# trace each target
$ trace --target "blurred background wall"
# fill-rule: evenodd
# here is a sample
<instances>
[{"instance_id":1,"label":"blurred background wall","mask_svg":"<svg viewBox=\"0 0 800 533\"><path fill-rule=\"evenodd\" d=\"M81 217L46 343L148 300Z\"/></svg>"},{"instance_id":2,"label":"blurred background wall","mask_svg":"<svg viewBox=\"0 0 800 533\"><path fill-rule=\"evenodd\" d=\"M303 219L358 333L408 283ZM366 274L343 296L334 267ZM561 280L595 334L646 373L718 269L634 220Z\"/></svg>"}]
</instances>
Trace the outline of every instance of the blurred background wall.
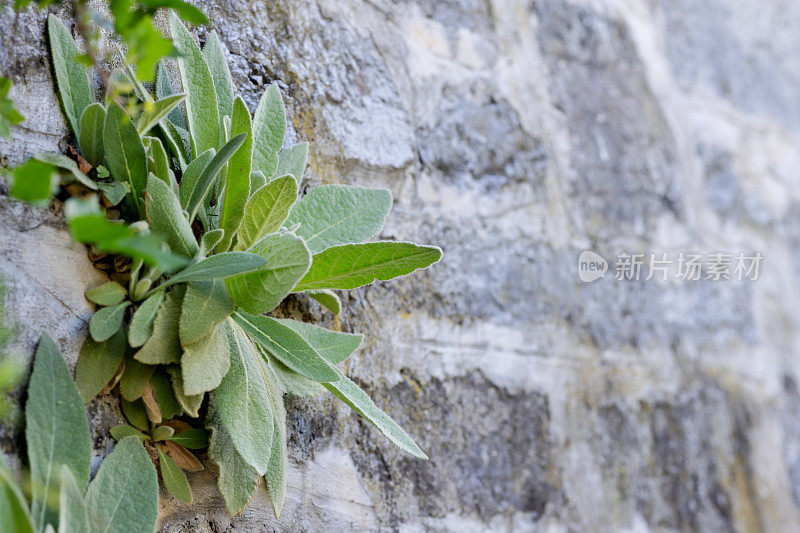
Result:
<instances>
[{"instance_id":1,"label":"blurred background wall","mask_svg":"<svg viewBox=\"0 0 800 533\"><path fill-rule=\"evenodd\" d=\"M234 81L252 110L267 83L280 84L291 122L286 142L311 141L307 182L381 186L391 189L396 203L381 238L441 244L445 260L429 271L349 293L338 324L367 338L346 369L416 439L432 459L426 463L405 456L340 403L328 397L289 402L291 478L283 516L275 520L262 490L243 516L228 518L209 470L190 476L197 502L190 508L161 491L161 523L166 531L365 531L796 530L800 525L800 293L795 277L800 271L800 7L795 0L468 0L289 0L201 2L212 23L195 31L201 42L212 27L227 47ZM0 273L8 282L8 309L20 332L14 351L28 359L43 330L54 336L73 366L91 312L82 290L99 280L80 247L70 243L58 205L44 212L22 206L0 197ZM0 19L0 72L16 84L11 92L27 120L0 149L11 166L39 151L55 150L66 131L55 100L43 36L45 15L32 10L16 15L6 1ZM614 280L614 260L620 253L762 253L758 281ZM111 449L107 430L120 418L115 401L108 397L90 403L97 458ZM605 277L587 285L578 278L578 255L589 248L613 262ZM313 302L295 299L283 311L334 326L338 322ZM6 431L2 450L13 456L20 441Z\"/></svg>"}]
</instances>

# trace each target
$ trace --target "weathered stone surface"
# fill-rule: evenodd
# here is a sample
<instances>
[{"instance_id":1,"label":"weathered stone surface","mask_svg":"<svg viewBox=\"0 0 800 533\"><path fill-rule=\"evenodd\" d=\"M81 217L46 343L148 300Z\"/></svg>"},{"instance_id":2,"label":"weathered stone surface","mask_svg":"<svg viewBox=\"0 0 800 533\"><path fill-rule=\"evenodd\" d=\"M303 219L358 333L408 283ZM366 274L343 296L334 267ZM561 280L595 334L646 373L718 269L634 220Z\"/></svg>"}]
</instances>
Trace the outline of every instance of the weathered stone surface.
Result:
<instances>
[{"instance_id":1,"label":"weathered stone surface","mask_svg":"<svg viewBox=\"0 0 800 533\"><path fill-rule=\"evenodd\" d=\"M242 517L228 517L216 490L213 466L190 476L197 503L188 507L162 492L160 525L166 531L515 530L791 530L800 520L800 396L798 392L800 312L800 207L796 176L800 163L800 13L795 2L653 0L421 0L405 2L342 0L239 2L220 0L203 4L212 25L195 30L201 41L212 27L227 47L234 81L252 110L267 82L280 84L290 120L287 142L311 141L308 182L390 187L396 203L381 237L436 243L444 248L445 260L427 272L343 294L342 329L366 333L364 345L345 367L432 457L428 463L405 457L365 422L330 397L289 401L290 482L283 516L275 520L263 487ZM81 291L97 279L80 247L70 244L58 211L38 212L3 199L0 203L0 272L9 282L9 310L21 333L16 352L28 357L41 331L51 332L73 364L90 311ZM66 130L56 108L43 46L44 15L31 10L16 16L6 6L0 28L0 71L17 83L12 93L28 120L0 149L10 165L38 151L56 149ZM586 248L611 258L622 252L757 252L765 256L759 281L623 282L612 277L582 285L576 273L577 256ZM114 399L100 399L90 404L98 461L111 445L106 431L118 417ZM306 298L291 298L282 308L285 313L333 326L332 317Z\"/></svg>"}]
</instances>

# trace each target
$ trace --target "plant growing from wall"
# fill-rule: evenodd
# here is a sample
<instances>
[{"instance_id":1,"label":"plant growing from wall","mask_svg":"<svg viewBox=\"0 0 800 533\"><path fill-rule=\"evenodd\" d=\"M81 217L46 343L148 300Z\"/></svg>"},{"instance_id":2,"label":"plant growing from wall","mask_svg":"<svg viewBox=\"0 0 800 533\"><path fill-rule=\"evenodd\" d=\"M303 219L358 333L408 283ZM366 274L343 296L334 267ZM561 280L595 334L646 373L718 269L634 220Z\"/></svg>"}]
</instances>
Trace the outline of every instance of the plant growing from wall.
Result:
<instances>
[{"instance_id":1,"label":"plant growing from wall","mask_svg":"<svg viewBox=\"0 0 800 533\"><path fill-rule=\"evenodd\" d=\"M44 334L37 350L28 390L28 398L25 410L26 424L25 436L29 460L31 501L29 505L23 491L0 454L0 530L20 533L52 531L67 532L93 532L108 531L153 532L158 510L158 479L148 455L139 440L133 437L122 439L111 454L105 458L93 480L89 484L92 447L86 410L63 357L50 337Z\"/></svg>"},{"instance_id":2,"label":"plant growing from wall","mask_svg":"<svg viewBox=\"0 0 800 533\"><path fill-rule=\"evenodd\" d=\"M235 92L219 38L212 32L202 51L176 15L170 14L169 25L177 52L182 92L173 93L166 64L159 64L153 95L126 62L124 73L112 72L109 79L127 77L138 104L121 106L116 92L96 103L80 53L64 25L52 15L47 23L60 99L79 148L73 159L61 154L41 155L25 164L52 170L51 188L59 174L67 176L90 195L66 201L65 211L74 239L89 245L96 265L110 273L112 281L87 291L86 297L100 307L92 318L76 369L76 384L83 400L118 389L123 411L131 426L115 428L115 437L132 435L157 447L162 476L168 489L185 502L193 500L182 469L198 463L188 448L205 445L203 427L208 428L208 456L219 466L219 487L231 514L242 512L264 477L276 515L280 513L285 494L286 428L283 394L313 395L328 390L368 420L401 449L417 457L426 457L413 440L336 366L357 349L363 336L326 330L307 323L265 316L292 293L304 293L337 314L342 306L334 290L347 290L410 273L440 260L439 248L403 242L364 242L380 232L393 202L389 191L339 185L319 186L298 198L309 145L303 143L282 149L286 122L282 100L276 85L267 87L253 116Z\"/></svg>"}]
</instances>

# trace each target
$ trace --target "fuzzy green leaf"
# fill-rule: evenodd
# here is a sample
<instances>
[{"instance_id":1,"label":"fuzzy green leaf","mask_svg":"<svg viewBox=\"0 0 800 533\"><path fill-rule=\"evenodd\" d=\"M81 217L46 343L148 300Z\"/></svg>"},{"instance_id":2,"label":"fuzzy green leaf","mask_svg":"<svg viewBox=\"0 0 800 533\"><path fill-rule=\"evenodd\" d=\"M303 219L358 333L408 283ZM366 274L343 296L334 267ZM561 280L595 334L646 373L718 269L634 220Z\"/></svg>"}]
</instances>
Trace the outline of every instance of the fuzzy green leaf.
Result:
<instances>
[{"instance_id":1,"label":"fuzzy green leaf","mask_svg":"<svg viewBox=\"0 0 800 533\"><path fill-rule=\"evenodd\" d=\"M219 228L206 232L202 237L200 247L202 256L205 256L214 249L217 244L225 237L225 231Z\"/></svg>"},{"instance_id":2,"label":"fuzzy green leaf","mask_svg":"<svg viewBox=\"0 0 800 533\"><path fill-rule=\"evenodd\" d=\"M86 501L93 530L98 531L127 533L144 532L150 533L154 532L158 511L158 483L156 471L147 453L139 440L134 437L127 437L118 443L113 451L102 463L96 476L86 492Z\"/></svg>"},{"instance_id":3,"label":"fuzzy green leaf","mask_svg":"<svg viewBox=\"0 0 800 533\"><path fill-rule=\"evenodd\" d=\"M10 470L5 463L2 454L0 454L0 516L2 516L6 527L12 532L19 533L34 533L35 531L32 519L22 490L16 482Z\"/></svg>"},{"instance_id":4,"label":"fuzzy green leaf","mask_svg":"<svg viewBox=\"0 0 800 533\"><path fill-rule=\"evenodd\" d=\"M289 319L276 319L279 323L290 328L301 336L325 359L330 363L334 365L344 360L357 350L363 340L364 336L360 334L353 334L333 331L310 324Z\"/></svg>"},{"instance_id":5,"label":"fuzzy green leaf","mask_svg":"<svg viewBox=\"0 0 800 533\"><path fill-rule=\"evenodd\" d=\"M88 290L85 293L86 299L98 305L105 306L118 305L127 295L127 290L121 285L119 283L110 281L99 286Z\"/></svg>"},{"instance_id":6,"label":"fuzzy green leaf","mask_svg":"<svg viewBox=\"0 0 800 533\"><path fill-rule=\"evenodd\" d=\"M303 173L305 168L307 159L309 144L306 142L302 142L282 150L278 153L278 162L275 176L281 176L289 174L293 176L298 184L298 189L302 181Z\"/></svg>"},{"instance_id":7,"label":"fuzzy green leaf","mask_svg":"<svg viewBox=\"0 0 800 533\"><path fill-rule=\"evenodd\" d=\"M165 454L159 448L158 453L162 478L167 489L171 494L180 500L188 504L192 504L193 498L192 493L187 479L184 473L175 462L175 461Z\"/></svg>"},{"instance_id":8,"label":"fuzzy green leaf","mask_svg":"<svg viewBox=\"0 0 800 533\"><path fill-rule=\"evenodd\" d=\"M83 401L87 402L97 395L115 375L123 361L125 350L125 337L123 328L118 331L107 339L101 342L97 342L87 337L83 344L77 361L75 375L75 383Z\"/></svg>"},{"instance_id":9,"label":"fuzzy green leaf","mask_svg":"<svg viewBox=\"0 0 800 533\"><path fill-rule=\"evenodd\" d=\"M226 285L237 306L252 314L261 314L271 311L283 300L297 282L308 270L311 258L303 240L292 234L269 234L249 249L251 253L257 254L267 260L267 265L254 273L232 277L226 280Z\"/></svg>"},{"instance_id":10,"label":"fuzzy green leaf","mask_svg":"<svg viewBox=\"0 0 800 533\"><path fill-rule=\"evenodd\" d=\"M35 159L30 159L22 165L15 167L8 176L10 188L9 194L14 198L37 205L46 206L53 195L58 189L59 183L59 175L55 166Z\"/></svg>"},{"instance_id":11,"label":"fuzzy green leaf","mask_svg":"<svg viewBox=\"0 0 800 533\"><path fill-rule=\"evenodd\" d=\"M265 382L267 386L275 415L273 437L269 465L265 475L265 479L275 516L279 517L285 500L286 484L286 474L288 467L286 441L286 412L283 400L283 389L277 376L267 361L262 359L260 363Z\"/></svg>"},{"instance_id":12,"label":"fuzzy green leaf","mask_svg":"<svg viewBox=\"0 0 800 533\"><path fill-rule=\"evenodd\" d=\"M268 393L259 365L255 348L239 326L229 320L230 369L212 395L220 417L231 438L237 451L247 463L255 468L259 475L263 475L267 470L273 433L273 414Z\"/></svg>"},{"instance_id":13,"label":"fuzzy green leaf","mask_svg":"<svg viewBox=\"0 0 800 533\"><path fill-rule=\"evenodd\" d=\"M315 300L337 316L341 311L341 301L336 293L330 290L324 289L319 290L313 290L305 291L306 295Z\"/></svg>"},{"instance_id":14,"label":"fuzzy green leaf","mask_svg":"<svg viewBox=\"0 0 800 533\"><path fill-rule=\"evenodd\" d=\"M258 253L240 252L226 252L211 256L186 268L162 284L161 287L182 283L204 281L208 281L218 278L227 278L253 272L260 271L267 267L268 261Z\"/></svg>"},{"instance_id":15,"label":"fuzzy green leaf","mask_svg":"<svg viewBox=\"0 0 800 533\"><path fill-rule=\"evenodd\" d=\"M202 429L191 429L176 434L168 439L190 449L202 449L207 447L209 443L208 432Z\"/></svg>"},{"instance_id":16,"label":"fuzzy green leaf","mask_svg":"<svg viewBox=\"0 0 800 533\"><path fill-rule=\"evenodd\" d=\"M276 358L293 370L307 378L321 382L338 380L339 376L335 368L316 351L305 339L291 328L272 318L265 316L255 316L240 312L233 316L235 320L248 335L258 344Z\"/></svg>"},{"instance_id":17,"label":"fuzzy green leaf","mask_svg":"<svg viewBox=\"0 0 800 533\"><path fill-rule=\"evenodd\" d=\"M439 261L441 257L441 248L430 246L424 246L403 242L376 242L361 244L353 244L331 247L313 256L313 262L309 271L293 290L297 292L312 289L353 289L370 283L376 280L387 280L410 273L418 269L427 267Z\"/></svg>"},{"instance_id":18,"label":"fuzzy green leaf","mask_svg":"<svg viewBox=\"0 0 800 533\"><path fill-rule=\"evenodd\" d=\"M202 153L189 163L183 173L180 185L179 196L181 205L184 206L188 204L190 197L200 178L209 164L216 154L216 150L212 148Z\"/></svg>"},{"instance_id":19,"label":"fuzzy green leaf","mask_svg":"<svg viewBox=\"0 0 800 533\"><path fill-rule=\"evenodd\" d=\"M7 96L12 85L8 78L0 76L0 138L10 139L11 135L11 126L24 122L25 118L16 108L15 102Z\"/></svg>"},{"instance_id":20,"label":"fuzzy green leaf","mask_svg":"<svg viewBox=\"0 0 800 533\"><path fill-rule=\"evenodd\" d=\"M301 223L295 234L304 238L312 254L316 254L332 246L361 242L370 238L381 230L392 205L391 193L386 189L365 188L340 185L329 185L313 188L295 204L286 222L287 228Z\"/></svg>"},{"instance_id":21,"label":"fuzzy green leaf","mask_svg":"<svg viewBox=\"0 0 800 533\"><path fill-rule=\"evenodd\" d=\"M185 394L194 395L213 390L218 386L229 369L231 360L227 329L223 324L214 326L208 334L192 343L183 345L184 353L181 359L181 365Z\"/></svg>"},{"instance_id":22,"label":"fuzzy green leaf","mask_svg":"<svg viewBox=\"0 0 800 533\"><path fill-rule=\"evenodd\" d=\"M91 454L91 441L85 408L65 361L52 339L44 333L37 349L28 391L25 436L27 444L32 486L32 514L38 529L42 531L47 523L55 523L56 517L46 504L48 495L57 485L61 466L65 465L70 468L80 488L86 487L89 477Z\"/></svg>"},{"instance_id":23,"label":"fuzzy green leaf","mask_svg":"<svg viewBox=\"0 0 800 533\"><path fill-rule=\"evenodd\" d=\"M250 196L254 195L253 194L267 183L267 179L263 172L256 170L251 172L250 177Z\"/></svg>"},{"instance_id":24,"label":"fuzzy green leaf","mask_svg":"<svg viewBox=\"0 0 800 533\"><path fill-rule=\"evenodd\" d=\"M233 112L231 122L231 135L247 134L246 138L240 147L229 160L227 178L225 183L220 216L219 227L225 230L225 236L219 247L221 251L228 250L244 216L245 206L250 194L250 180L252 145L252 130L249 112L243 100L238 96L233 103Z\"/></svg>"},{"instance_id":25,"label":"fuzzy green leaf","mask_svg":"<svg viewBox=\"0 0 800 533\"><path fill-rule=\"evenodd\" d=\"M149 431L149 422L143 402L140 399L132 402L128 401L123 398L120 404L123 414L129 423L136 428L142 431Z\"/></svg>"},{"instance_id":26,"label":"fuzzy green leaf","mask_svg":"<svg viewBox=\"0 0 800 533\"><path fill-rule=\"evenodd\" d=\"M208 37L202 50L203 55L209 67L213 80L218 102L219 115L223 116L231 116L232 114L234 95L234 90L230 72L223 48L216 31L212 30Z\"/></svg>"},{"instance_id":27,"label":"fuzzy green leaf","mask_svg":"<svg viewBox=\"0 0 800 533\"><path fill-rule=\"evenodd\" d=\"M183 380L180 369L177 367L167 369L172 382L174 395L185 412L192 417L198 417L200 408L204 398L205 394L193 395L186 395L183 390Z\"/></svg>"},{"instance_id":28,"label":"fuzzy green leaf","mask_svg":"<svg viewBox=\"0 0 800 533\"><path fill-rule=\"evenodd\" d=\"M123 398L128 401L134 401L141 397L156 368L154 365L150 365L144 364L132 358L128 357L125 362L125 367L120 382L120 392Z\"/></svg>"},{"instance_id":29,"label":"fuzzy green leaf","mask_svg":"<svg viewBox=\"0 0 800 533\"><path fill-rule=\"evenodd\" d=\"M51 50L51 58L63 107L66 113L68 121L76 137L80 137L80 119L86 107L94 101L94 93L89 83L86 66L77 59L82 53L77 47L68 30L58 18L51 14L48 17L48 31Z\"/></svg>"},{"instance_id":30,"label":"fuzzy green leaf","mask_svg":"<svg viewBox=\"0 0 800 533\"><path fill-rule=\"evenodd\" d=\"M168 439L174 435L174 429L169 426L162 425L157 427L153 430L152 437L153 441L163 441Z\"/></svg>"},{"instance_id":31,"label":"fuzzy green leaf","mask_svg":"<svg viewBox=\"0 0 800 533\"><path fill-rule=\"evenodd\" d=\"M271 84L263 94L260 100L253 119L253 147L252 166L253 170L262 171L266 177L272 177L277 169L278 153L283 143L285 133L286 121L283 102L277 85Z\"/></svg>"},{"instance_id":32,"label":"fuzzy green leaf","mask_svg":"<svg viewBox=\"0 0 800 533\"><path fill-rule=\"evenodd\" d=\"M174 177L169 166L169 159L161 141L155 137L145 137L144 139L148 157L148 169L150 173L168 185L175 195L177 193L178 187Z\"/></svg>"},{"instance_id":33,"label":"fuzzy green leaf","mask_svg":"<svg viewBox=\"0 0 800 533\"><path fill-rule=\"evenodd\" d=\"M150 173L147 183L146 211L151 230L162 237L168 244L171 250L186 257L194 257L199 248L190 224L184 215L179 200L167 184Z\"/></svg>"},{"instance_id":34,"label":"fuzzy green leaf","mask_svg":"<svg viewBox=\"0 0 800 533\"><path fill-rule=\"evenodd\" d=\"M217 411L210 406L206 424L211 433L208 452L209 456L219 467L218 487L225 501L229 514L234 515L242 513L255 493L259 480L259 473L245 461L243 457L237 452L230 435Z\"/></svg>"},{"instance_id":35,"label":"fuzzy green leaf","mask_svg":"<svg viewBox=\"0 0 800 533\"><path fill-rule=\"evenodd\" d=\"M39 153L33 157L38 160L52 165L69 172L70 179L66 181L76 181L83 185L91 190L98 190L98 185L81 171L77 163L65 155L58 153Z\"/></svg>"},{"instance_id":36,"label":"fuzzy green leaf","mask_svg":"<svg viewBox=\"0 0 800 533\"><path fill-rule=\"evenodd\" d=\"M145 102L145 109L139 117L136 125L136 129L139 135L144 135L153 127L186 99L187 94L181 93L168 96L160 99L154 102Z\"/></svg>"},{"instance_id":37,"label":"fuzzy green leaf","mask_svg":"<svg viewBox=\"0 0 800 533\"><path fill-rule=\"evenodd\" d=\"M341 376L340 380L334 382L322 383L325 387L354 410L373 424L393 443L399 448L414 456L424 459L429 457L420 449L410 436L391 419L386 413L379 409L364 391L337 369Z\"/></svg>"},{"instance_id":38,"label":"fuzzy green leaf","mask_svg":"<svg viewBox=\"0 0 800 533\"><path fill-rule=\"evenodd\" d=\"M61 467L60 478L59 525L59 533L69 533L86 531L90 531L88 511L87 507L82 495L82 491L79 487L70 469L65 465Z\"/></svg>"},{"instance_id":39,"label":"fuzzy green leaf","mask_svg":"<svg viewBox=\"0 0 800 533\"><path fill-rule=\"evenodd\" d=\"M185 346L196 341L205 336L218 324L224 321L234 310L234 303L228 292L224 282L219 279L206 282L196 282L188 285L182 308L180 323L180 333L181 343Z\"/></svg>"},{"instance_id":40,"label":"fuzzy green leaf","mask_svg":"<svg viewBox=\"0 0 800 533\"><path fill-rule=\"evenodd\" d=\"M159 367L154 373L151 379L151 383L155 399L159 406L163 419L168 420L180 415L183 413L183 409L175 394L169 378L163 367Z\"/></svg>"},{"instance_id":41,"label":"fuzzy green leaf","mask_svg":"<svg viewBox=\"0 0 800 533\"><path fill-rule=\"evenodd\" d=\"M106 115L106 111L102 104L98 103L93 103L86 107L80 119L80 129L79 144L83 157L92 165L96 167L104 163L104 124Z\"/></svg>"},{"instance_id":42,"label":"fuzzy green leaf","mask_svg":"<svg viewBox=\"0 0 800 533\"><path fill-rule=\"evenodd\" d=\"M254 193L245 206L244 216L239 227L237 249L245 250L269 234L277 231L289 215L290 209L297 199L297 184L292 176L288 175L271 181Z\"/></svg>"},{"instance_id":43,"label":"fuzzy green leaf","mask_svg":"<svg viewBox=\"0 0 800 533\"><path fill-rule=\"evenodd\" d=\"M265 352L261 353L268 359L271 366L280 380L287 394L300 397L313 397L328 391L321 383L310 380L293 371L278 360Z\"/></svg>"},{"instance_id":44,"label":"fuzzy green leaf","mask_svg":"<svg viewBox=\"0 0 800 533\"><path fill-rule=\"evenodd\" d=\"M193 155L196 156L211 148L219 149L220 131L220 120L217 102L217 97L211 72L197 44L174 12L169 14L169 24L174 43L181 55L178 60L182 84L189 95L185 103L187 113L188 123L193 145Z\"/></svg>"},{"instance_id":45,"label":"fuzzy green leaf","mask_svg":"<svg viewBox=\"0 0 800 533\"><path fill-rule=\"evenodd\" d=\"M116 104L111 104L107 112L104 125L104 143L106 160L108 168L115 180L124 182L129 184L134 205L140 209L140 199L147 184L147 160L143 144L135 127L123 109Z\"/></svg>"},{"instance_id":46,"label":"fuzzy green leaf","mask_svg":"<svg viewBox=\"0 0 800 533\"><path fill-rule=\"evenodd\" d=\"M175 94L172 88L169 73L165 64L163 57L159 62L157 68L156 84L155 85L156 98L161 99ZM171 110L167 116L168 120L175 125L180 127L185 130L187 127L180 105Z\"/></svg>"},{"instance_id":47,"label":"fuzzy green leaf","mask_svg":"<svg viewBox=\"0 0 800 533\"><path fill-rule=\"evenodd\" d=\"M225 164L242 144L247 136L243 133L236 136L226 143L212 159L204 170L190 194L189 199L185 206L186 210L189 214L189 221L193 220L208 194L211 190L220 171Z\"/></svg>"},{"instance_id":48,"label":"fuzzy green leaf","mask_svg":"<svg viewBox=\"0 0 800 533\"><path fill-rule=\"evenodd\" d=\"M113 181L111 182L97 182L98 187L105 197L109 204L113 206L119 204L128 192L130 192L129 188L126 183Z\"/></svg>"},{"instance_id":49,"label":"fuzzy green leaf","mask_svg":"<svg viewBox=\"0 0 800 533\"><path fill-rule=\"evenodd\" d=\"M92 317L89 324L89 331L92 338L98 342L102 342L109 338L120 330L125 313L125 309L130 305L130 302L125 302L115 306L102 308L95 313Z\"/></svg>"},{"instance_id":50,"label":"fuzzy green leaf","mask_svg":"<svg viewBox=\"0 0 800 533\"><path fill-rule=\"evenodd\" d=\"M128 339L131 346L135 348L143 345L151 336L153 327L153 323L164 298L164 293L159 291L148 298L140 305L134 313L129 325Z\"/></svg>"},{"instance_id":51,"label":"fuzzy green leaf","mask_svg":"<svg viewBox=\"0 0 800 533\"><path fill-rule=\"evenodd\" d=\"M120 441L125 438L131 436L137 437L143 442L149 438L144 434L132 426L124 424L112 427L109 431L111 435L116 441Z\"/></svg>"},{"instance_id":52,"label":"fuzzy green leaf","mask_svg":"<svg viewBox=\"0 0 800 533\"><path fill-rule=\"evenodd\" d=\"M173 290L167 296L165 302L161 307L153 324L153 333L134 357L140 362L151 365L176 363L180 361L181 350L178 333L181 304L183 295L181 290Z\"/></svg>"}]
</instances>

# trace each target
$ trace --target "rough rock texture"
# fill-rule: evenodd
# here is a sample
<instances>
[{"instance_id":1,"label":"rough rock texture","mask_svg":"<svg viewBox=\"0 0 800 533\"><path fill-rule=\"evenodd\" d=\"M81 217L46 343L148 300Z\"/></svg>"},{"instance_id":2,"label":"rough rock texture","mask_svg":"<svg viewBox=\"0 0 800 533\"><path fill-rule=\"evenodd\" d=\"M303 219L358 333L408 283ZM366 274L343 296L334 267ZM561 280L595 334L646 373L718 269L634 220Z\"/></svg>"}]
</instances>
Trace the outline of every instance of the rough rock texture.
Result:
<instances>
[{"instance_id":1,"label":"rough rock texture","mask_svg":"<svg viewBox=\"0 0 800 533\"><path fill-rule=\"evenodd\" d=\"M381 435L330 397L289 401L291 468L286 508L277 521L262 489L242 517L228 517L215 490L213 469L191 476L197 503L189 507L162 493L160 525L166 531L431 531L622 530L789 531L800 525L800 291L800 187L800 4L793 0L422 0L287 0L240 2L219 0L203 6L228 49L234 80L251 109L269 81L281 84L291 122L288 139L312 142L307 182L383 186L392 189L396 202L383 237L441 244L445 260L428 272L350 293L340 320L343 330L365 332L368 340L345 368L415 437L432 460L421 462L396 451ZM66 233L58 211L43 213L0 200L0 274L10 283L9 309L20 330L16 353L29 357L41 331L49 331L73 363L90 311L81 290L98 278ZM66 131L55 105L42 39L45 15L2 8L0 23L0 72L16 82L12 93L28 120L0 150L11 165L38 151L55 149ZM761 252L765 258L758 282L672 282L603 280L583 285L577 277L577 256L587 248L611 258L622 252ZM107 429L118 415L112 398L91 403L98 458L110 448ZM299 299L287 303L288 310L331 325L335 322L314 303Z\"/></svg>"}]
</instances>

